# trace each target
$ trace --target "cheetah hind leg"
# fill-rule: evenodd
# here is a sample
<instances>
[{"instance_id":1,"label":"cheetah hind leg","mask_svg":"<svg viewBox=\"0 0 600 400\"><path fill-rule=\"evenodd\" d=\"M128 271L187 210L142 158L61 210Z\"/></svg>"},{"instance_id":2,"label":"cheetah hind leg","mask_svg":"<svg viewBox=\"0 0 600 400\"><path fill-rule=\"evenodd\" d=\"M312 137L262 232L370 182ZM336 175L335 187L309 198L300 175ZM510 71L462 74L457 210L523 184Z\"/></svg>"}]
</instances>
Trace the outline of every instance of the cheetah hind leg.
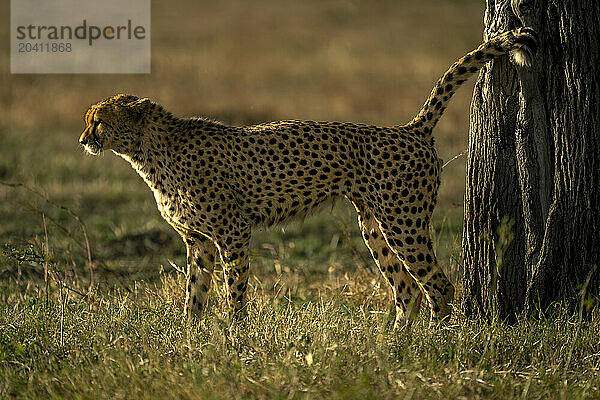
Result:
<instances>
[{"instance_id":1,"label":"cheetah hind leg","mask_svg":"<svg viewBox=\"0 0 600 400\"><path fill-rule=\"evenodd\" d=\"M415 280L408 272L404 265L396 256L387 244L377 222L371 213L365 210L359 210L357 206L359 227L361 228L364 241L371 252L371 254L383 276L390 286L391 307L390 311L390 315L395 314L394 321L394 329L398 329L409 328L418 315L422 298L422 293Z\"/></svg>"},{"instance_id":2,"label":"cheetah hind leg","mask_svg":"<svg viewBox=\"0 0 600 400\"><path fill-rule=\"evenodd\" d=\"M433 250L432 243L428 230L424 227L416 229L416 233L407 234L401 228L382 225L382 231L385 235L386 241L404 264L409 273L417 282L429 304L431 312L431 323L446 321L451 314L454 297L454 288L438 264Z\"/></svg>"}]
</instances>

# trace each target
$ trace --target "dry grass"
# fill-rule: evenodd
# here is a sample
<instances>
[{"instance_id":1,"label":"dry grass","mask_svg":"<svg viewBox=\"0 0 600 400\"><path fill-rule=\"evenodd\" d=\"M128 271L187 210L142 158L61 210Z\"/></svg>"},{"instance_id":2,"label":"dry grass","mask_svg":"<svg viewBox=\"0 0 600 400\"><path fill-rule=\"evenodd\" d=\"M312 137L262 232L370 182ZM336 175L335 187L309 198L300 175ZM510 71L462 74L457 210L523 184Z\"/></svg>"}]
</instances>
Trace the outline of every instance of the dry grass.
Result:
<instances>
[{"instance_id":1,"label":"dry grass","mask_svg":"<svg viewBox=\"0 0 600 400\"><path fill-rule=\"evenodd\" d=\"M152 39L152 75L2 75L0 106L0 180L36 185L52 198L78 211L92 226L91 235L102 251L108 241L120 240L136 234L156 231L171 232L158 215L150 192L123 162L110 154L98 160L83 156L75 140L83 126L81 116L89 105L116 92L127 92L156 99L178 115L206 115L232 123L245 123L288 118L347 120L379 124L397 123L408 120L416 111L437 78L452 61L476 45L480 39L482 6L477 2L426 1L421 3L382 1L373 2L265 0L259 3L238 1L220 2L179 1L176 8L160 1L153 4ZM444 266L460 238L465 158L460 158L445 170L436 217L440 258ZM0 194L7 200L0 208L0 236L3 241L19 242L42 234L38 207L27 197L0 186ZM470 88L466 87L458 93L438 127L437 139L440 155L446 159L464 150L467 138L467 116ZM354 226L354 216L347 206L341 206L333 213L308 222L303 228L296 224L289 228L297 240L312 240L313 251L304 252L305 246L299 244L300 252L317 254L331 242L332 236L344 234L346 227ZM272 241L277 248L282 245L278 235L260 234L257 242ZM159 262L182 253L175 243ZM347 260L348 247L342 247L332 255ZM123 266L123 258L112 260L109 253L104 261ZM8 37L7 24L0 27L0 37ZM5 50L0 56L7 67L8 55ZM134 271L140 264L128 259L128 263ZM331 253L319 263L331 259Z\"/></svg>"},{"instance_id":2,"label":"dry grass","mask_svg":"<svg viewBox=\"0 0 600 400\"><path fill-rule=\"evenodd\" d=\"M532 322L523 321L514 326L465 319L458 315L445 327L428 328L423 318L409 331L393 332L385 308L385 295L377 284L356 273L342 278L324 280L317 297L305 302L293 294L279 295L278 287L253 283L250 290L249 317L244 324L230 325L221 296L213 297L209 315L189 326L181 316L183 281L179 276L163 275L158 286L139 283L129 290L94 291L84 298L51 284L48 302L33 286L16 291L15 282L3 282L1 303L11 305L0 307L0 396L19 398L142 398L215 399L227 398L360 399L424 398L431 399L462 398L523 398L534 399L565 398L598 398L600 394L600 346L597 339L600 329L600 315L594 314L588 323L560 312L555 319Z\"/></svg>"},{"instance_id":3,"label":"dry grass","mask_svg":"<svg viewBox=\"0 0 600 400\"><path fill-rule=\"evenodd\" d=\"M265 0L259 3L235 0L222 2L178 1L176 7L163 2L154 2L152 14L152 75L2 75L0 98L0 179L39 186L53 198L73 207L95 223L99 237L110 237L157 228L169 231L157 216L151 195L124 163L110 154L99 160L83 156L75 140L83 127L82 114L89 105L118 91L151 97L179 115L206 115L231 123L245 123L290 118L358 121L383 125L406 121L416 112L436 79L452 61L478 44L481 36L482 5L473 1L376 2L364 1L317 1ZM464 178L464 158L460 158L445 170L435 225L442 233L441 259L446 259L460 232ZM467 113L471 89L465 86L455 97L438 127L437 139L440 156L447 160L465 149L467 138ZM19 240L41 232L39 221L23 216L14 221L15 209L22 211L22 200L0 187L0 194L10 202L0 209L0 218L9 220L0 230L2 240ZM0 65L8 69L8 52L3 48ZM8 39L8 24L1 24L0 37ZM351 225L352 214L344 210L345 221ZM141 221L141 215L153 217L152 221ZM8 16L7 4L3 3L4 17ZM135 210L144 214L130 215Z\"/></svg>"}]
</instances>

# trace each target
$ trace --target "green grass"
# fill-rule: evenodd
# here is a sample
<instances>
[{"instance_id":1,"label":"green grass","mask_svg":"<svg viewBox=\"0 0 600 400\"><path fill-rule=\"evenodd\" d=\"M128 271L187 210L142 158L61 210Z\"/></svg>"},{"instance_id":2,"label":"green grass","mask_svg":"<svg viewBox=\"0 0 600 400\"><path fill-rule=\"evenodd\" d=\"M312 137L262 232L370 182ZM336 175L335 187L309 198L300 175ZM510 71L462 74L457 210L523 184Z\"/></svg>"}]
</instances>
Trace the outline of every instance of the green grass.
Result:
<instances>
[{"instance_id":1,"label":"green grass","mask_svg":"<svg viewBox=\"0 0 600 400\"><path fill-rule=\"evenodd\" d=\"M17 287L15 281L4 282L0 315L0 396L22 398L334 398L355 399L404 398L598 398L600 394L600 316L597 312L588 323L559 312L555 319L532 322L523 321L513 326L455 317L448 325L430 328L422 317L410 331L396 332L390 329L384 294L378 283L358 273L342 278L328 279L306 300L278 292L278 287L254 282L250 291L249 318L239 325L229 325L221 295L212 294L211 311L201 320L188 325L182 317L182 278L170 272L163 275L158 286L139 283L128 290L94 291L85 298L51 284L48 302L42 286Z\"/></svg>"}]
</instances>

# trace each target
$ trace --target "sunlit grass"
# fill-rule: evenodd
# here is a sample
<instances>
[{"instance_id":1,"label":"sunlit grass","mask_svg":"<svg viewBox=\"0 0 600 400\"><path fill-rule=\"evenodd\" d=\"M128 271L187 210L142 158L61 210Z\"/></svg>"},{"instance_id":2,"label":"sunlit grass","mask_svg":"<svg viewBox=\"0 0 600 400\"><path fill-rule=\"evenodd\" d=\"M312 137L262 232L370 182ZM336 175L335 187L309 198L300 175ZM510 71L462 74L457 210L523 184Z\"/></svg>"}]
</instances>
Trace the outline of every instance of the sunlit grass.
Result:
<instances>
[{"instance_id":1,"label":"sunlit grass","mask_svg":"<svg viewBox=\"0 0 600 400\"><path fill-rule=\"evenodd\" d=\"M164 275L157 286L139 282L128 290L95 291L85 298L51 284L48 303L42 285L23 286L23 281L4 281L0 311L0 396L27 398L51 397L118 398L393 398L409 396L416 398L594 398L600 395L600 316L596 313L588 323L561 313L551 321L521 322L514 326L464 319L458 314L445 326L429 328L424 314L410 331L397 332L390 329L385 292L361 273L344 276L333 274L305 301L292 294L282 295L277 285L252 283L250 291L249 316L244 323L230 325L220 293L213 293L210 312L201 320L188 325L182 317L182 278L172 274Z\"/></svg>"}]
</instances>

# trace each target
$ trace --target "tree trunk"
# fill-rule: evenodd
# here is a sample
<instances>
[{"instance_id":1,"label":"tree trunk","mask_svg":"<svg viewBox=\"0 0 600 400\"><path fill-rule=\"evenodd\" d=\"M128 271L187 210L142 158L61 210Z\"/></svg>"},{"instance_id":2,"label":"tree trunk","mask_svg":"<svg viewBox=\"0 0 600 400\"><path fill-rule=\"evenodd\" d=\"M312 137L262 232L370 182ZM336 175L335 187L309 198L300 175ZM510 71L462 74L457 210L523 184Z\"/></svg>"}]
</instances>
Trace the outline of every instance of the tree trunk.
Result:
<instances>
[{"instance_id":1,"label":"tree trunk","mask_svg":"<svg viewBox=\"0 0 600 400\"><path fill-rule=\"evenodd\" d=\"M512 0L486 0L485 37L521 26L530 26L540 34L541 45L532 68L515 67L507 58L493 61L482 70L476 84L472 103L463 233L464 287L463 309L467 315L479 314L513 320L523 313L530 316L546 310L554 302L563 301L572 307L580 303L582 292L597 299L600 294L600 8L596 0Z\"/></svg>"}]
</instances>

